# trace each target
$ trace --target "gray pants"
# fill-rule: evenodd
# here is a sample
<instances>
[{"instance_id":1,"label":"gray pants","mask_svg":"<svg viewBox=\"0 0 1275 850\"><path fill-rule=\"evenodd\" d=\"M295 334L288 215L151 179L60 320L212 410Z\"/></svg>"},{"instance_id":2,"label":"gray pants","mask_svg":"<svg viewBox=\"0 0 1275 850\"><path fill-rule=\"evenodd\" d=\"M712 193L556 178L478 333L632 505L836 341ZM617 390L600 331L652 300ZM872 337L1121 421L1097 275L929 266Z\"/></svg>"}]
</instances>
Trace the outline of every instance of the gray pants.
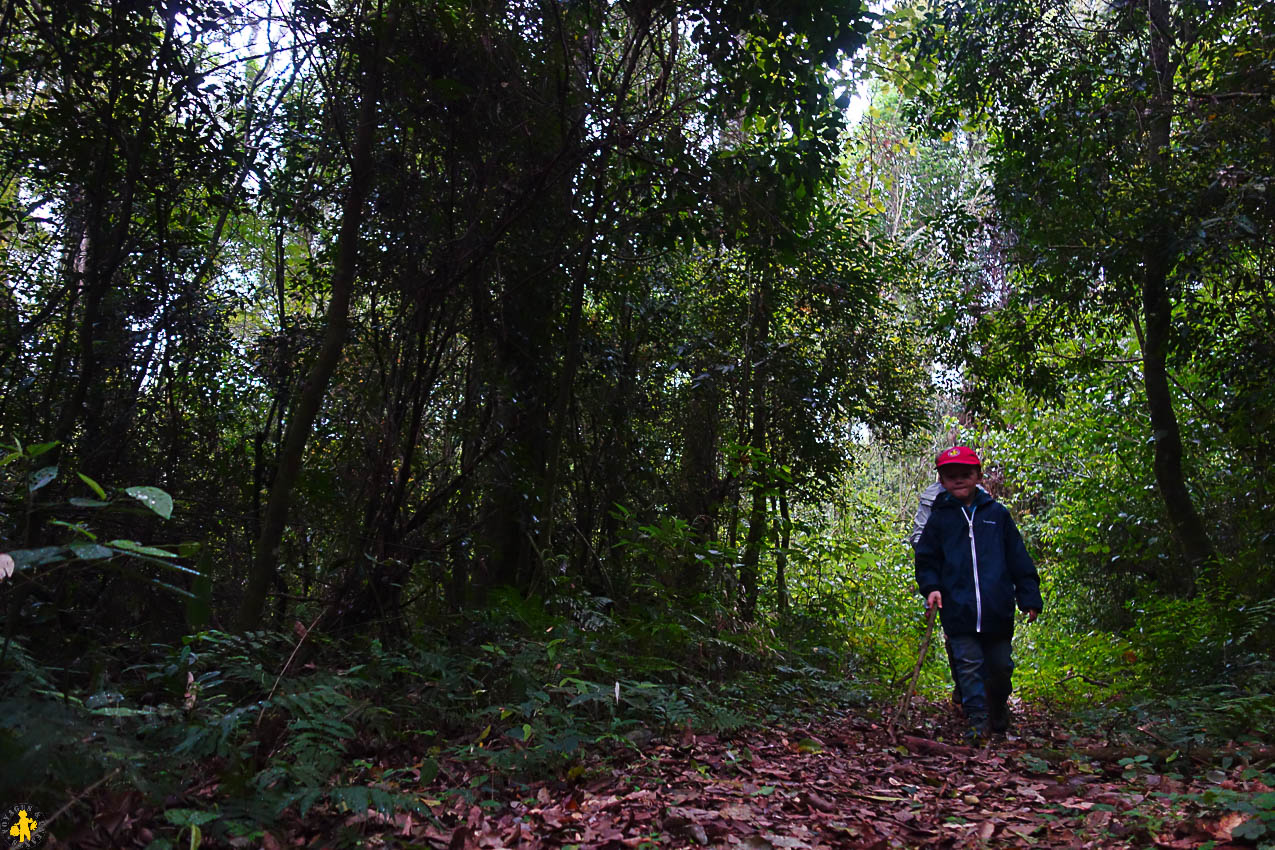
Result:
<instances>
[{"instance_id":1,"label":"gray pants","mask_svg":"<svg viewBox=\"0 0 1275 850\"><path fill-rule=\"evenodd\" d=\"M1014 665L1011 656L1011 641L1007 638L990 639L977 634L949 636L948 640L965 716L973 723L986 721L990 705L1003 705L1012 691L1011 677Z\"/></svg>"}]
</instances>

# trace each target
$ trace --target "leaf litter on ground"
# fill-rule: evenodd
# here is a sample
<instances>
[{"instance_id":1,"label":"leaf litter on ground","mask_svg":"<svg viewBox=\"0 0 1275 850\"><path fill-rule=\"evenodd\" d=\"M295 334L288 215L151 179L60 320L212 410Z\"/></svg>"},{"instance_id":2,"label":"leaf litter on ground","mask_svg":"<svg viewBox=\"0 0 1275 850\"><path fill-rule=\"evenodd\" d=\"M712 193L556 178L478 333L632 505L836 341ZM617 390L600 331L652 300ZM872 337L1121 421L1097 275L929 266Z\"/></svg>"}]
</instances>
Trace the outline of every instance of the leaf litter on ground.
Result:
<instances>
[{"instance_id":1,"label":"leaf litter on ground","mask_svg":"<svg viewBox=\"0 0 1275 850\"><path fill-rule=\"evenodd\" d=\"M301 817L293 811L260 838L231 840L225 846L335 848L345 846L447 850L564 847L711 847L743 850L912 847L1189 848L1211 842L1214 848L1252 847L1264 828L1248 806L1222 812L1195 804L1211 788L1234 794L1271 794L1270 776L1237 764L1191 777L1150 772L1151 762L1114 758L1122 752L1102 736L1071 733L1045 712L1022 706L1012 732L975 747L962 746L962 721L945 706L929 705L914 728L888 736L882 722L858 715L832 719L819 725L746 729L728 735L698 734L689 727L667 738L651 740L641 755L624 763L599 755L572 780L556 777L498 788L483 782L484 767L469 761L445 760L430 783L417 784L418 773L386 752L380 789L413 796L419 811L355 810L325 802ZM51 848L146 847L163 815L141 808L137 794L98 796L95 815L70 839L48 841ZM206 784L183 807L216 806L218 787ZM205 834L204 847L218 846Z\"/></svg>"}]
</instances>

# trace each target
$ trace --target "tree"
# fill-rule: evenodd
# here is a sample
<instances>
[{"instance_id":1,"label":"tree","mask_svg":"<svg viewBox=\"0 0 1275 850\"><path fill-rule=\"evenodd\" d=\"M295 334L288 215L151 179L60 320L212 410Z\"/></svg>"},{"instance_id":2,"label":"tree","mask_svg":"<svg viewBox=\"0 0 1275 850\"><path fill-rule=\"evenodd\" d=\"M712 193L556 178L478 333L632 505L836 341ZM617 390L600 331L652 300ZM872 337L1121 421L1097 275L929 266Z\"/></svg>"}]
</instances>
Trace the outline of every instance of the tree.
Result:
<instances>
[{"instance_id":1,"label":"tree","mask_svg":"<svg viewBox=\"0 0 1275 850\"><path fill-rule=\"evenodd\" d=\"M355 46L352 51L358 66L358 106L350 145L349 180L342 203L340 230L336 242L329 301L325 317L323 338L290 414L253 559L237 621L240 629L250 629L258 623L277 564L278 552L295 483L300 473L304 450L346 340L367 197L371 189L373 145L377 128L380 99L382 64L398 25L399 5L392 0L387 8L378 8L354 22Z\"/></svg>"},{"instance_id":2,"label":"tree","mask_svg":"<svg viewBox=\"0 0 1275 850\"><path fill-rule=\"evenodd\" d=\"M976 329L968 363L988 389L1008 380L1051 393L1055 374L1095 367L1130 327L1137 335L1155 453L1156 482L1187 567L1195 569L1213 560L1215 549L1183 470L1183 444L1171 367L1210 350L1219 334L1252 332L1237 324L1226 330L1199 322L1199 307L1222 280L1229 278L1241 299L1259 298L1267 284L1251 273L1268 249L1259 222L1270 222L1271 210L1259 176L1270 129L1270 76L1261 70L1273 23L1270 4L1240 3L1221 9L1156 0L1090 11L1067 2L956 3L936 12L913 32L916 44L942 68L941 85L925 104L933 125L945 129L981 119L989 127L996 209L1013 238L1014 291L1004 309L986 314ZM1079 328L1108 341L1101 349L1059 350ZM1189 591L1191 570L1165 576L1166 584Z\"/></svg>"},{"instance_id":3,"label":"tree","mask_svg":"<svg viewBox=\"0 0 1275 850\"><path fill-rule=\"evenodd\" d=\"M218 625L225 610L245 629L297 606L321 604L331 627L400 619L404 599L447 600L462 609L499 584L536 594L564 582L603 591L678 573L622 554L622 505L641 523L684 512L694 546L749 535L747 614L763 604L770 515L823 497L847 460L844 437L853 427L903 428L912 417L913 336L881 289L892 268L836 193L845 98L840 60L862 43L873 17L860 6L793 0L769 7L693 0L633 6L523 0L493 4L298 3L283 17L218 3L13 5L5 32L19 72L7 76L3 160L7 173L3 334L15 344L0 348L0 427L62 437L64 459L100 476L169 486L181 507L164 534L205 542ZM692 599L733 586L736 563L719 548L710 570L687 566L670 591ZM226 36L227 27L254 29L268 44ZM33 521L33 539L63 532Z\"/></svg>"}]
</instances>

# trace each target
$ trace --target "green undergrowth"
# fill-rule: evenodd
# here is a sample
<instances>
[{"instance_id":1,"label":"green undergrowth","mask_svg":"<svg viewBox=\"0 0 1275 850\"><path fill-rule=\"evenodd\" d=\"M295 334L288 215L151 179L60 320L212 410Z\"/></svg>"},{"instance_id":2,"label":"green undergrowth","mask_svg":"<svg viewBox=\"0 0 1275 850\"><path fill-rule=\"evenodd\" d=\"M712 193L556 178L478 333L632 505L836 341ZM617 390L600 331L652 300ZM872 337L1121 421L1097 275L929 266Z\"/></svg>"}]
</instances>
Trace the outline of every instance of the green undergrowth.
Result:
<instances>
[{"instance_id":1,"label":"green undergrowth","mask_svg":"<svg viewBox=\"0 0 1275 850\"><path fill-rule=\"evenodd\" d=\"M171 838L196 826L206 835L250 836L285 817L304 817L318 805L344 811L420 809L420 797L400 790L407 787L480 798L507 785L542 779L577 780L601 760L639 758L652 740L694 733L727 733L751 723L795 722L867 702L869 694L855 679L844 654L820 644L810 623L740 627L685 610L615 613L609 600L578 596L549 603L504 593L480 617L444 622L403 641L297 632L198 632L174 646L158 645L114 671L106 686L94 692L62 691L21 640L13 641L0 708L0 756L5 762L3 789L54 811L76 792L109 775L105 788L133 788L170 811ZM213 797L193 793L216 783Z\"/></svg>"},{"instance_id":2,"label":"green undergrowth","mask_svg":"<svg viewBox=\"0 0 1275 850\"><path fill-rule=\"evenodd\" d=\"M1228 823L1232 840L1264 849L1275 845L1275 761L1269 724L1272 717L1269 696L1271 681L1266 681L1264 694L1253 694L1230 686L1196 687L1178 695L1156 694L1131 700L1124 704L1106 704L1078 710L1066 717L1072 733L1105 739L1117 753L1123 752L1115 768L1123 780L1149 792L1125 814L1131 823L1145 822L1147 835L1157 835L1164 827L1164 804L1185 821ZM1181 790L1160 790L1175 785Z\"/></svg>"}]
</instances>

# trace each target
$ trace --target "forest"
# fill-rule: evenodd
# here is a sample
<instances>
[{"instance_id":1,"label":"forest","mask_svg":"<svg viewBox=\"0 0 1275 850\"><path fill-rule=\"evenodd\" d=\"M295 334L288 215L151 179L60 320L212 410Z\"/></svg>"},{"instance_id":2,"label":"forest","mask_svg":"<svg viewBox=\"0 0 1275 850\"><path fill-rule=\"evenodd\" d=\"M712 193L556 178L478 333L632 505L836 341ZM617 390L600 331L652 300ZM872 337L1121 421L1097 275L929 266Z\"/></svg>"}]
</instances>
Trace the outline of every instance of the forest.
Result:
<instances>
[{"instance_id":1,"label":"forest","mask_svg":"<svg viewBox=\"0 0 1275 850\"><path fill-rule=\"evenodd\" d=\"M136 0L8 0L0 5L0 630L0 841L19 848L376 848L1275 847L1275 4L1260 0ZM1015 630L1010 734L963 741L948 662L914 577L913 516L940 453L958 444L979 452L987 492L1010 511L1040 576L1043 613Z\"/></svg>"}]
</instances>

